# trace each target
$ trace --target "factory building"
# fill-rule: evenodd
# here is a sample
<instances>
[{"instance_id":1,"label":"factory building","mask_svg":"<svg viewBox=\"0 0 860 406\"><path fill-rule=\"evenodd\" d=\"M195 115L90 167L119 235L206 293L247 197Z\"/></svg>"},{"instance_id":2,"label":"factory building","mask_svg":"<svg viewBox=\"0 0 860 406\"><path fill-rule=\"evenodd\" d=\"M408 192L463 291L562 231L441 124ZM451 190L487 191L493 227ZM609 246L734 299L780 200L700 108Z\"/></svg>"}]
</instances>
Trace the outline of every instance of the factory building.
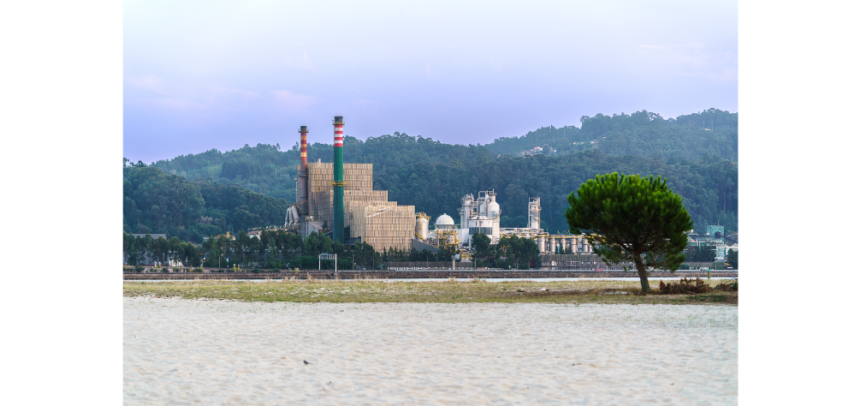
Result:
<instances>
[{"instance_id":1,"label":"factory building","mask_svg":"<svg viewBox=\"0 0 860 406\"><path fill-rule=\"evenodd\" d=\"M479 192L477 198L471 194L462 196L458 225L447 213L436 218L434 230L429 229L431 217L424 213L415 213L415 206L404 206L388 200L388 191L373 190L373 164L343 163L343 129L345 124L342 116L336 116L332 122L334 129L334 163L307 162L307 126L301 126L301 160L297 168L296 189L297 203L288 209L285 228L297 231L304 238L314 232L331 235L332 239L349 245L359 241L369 244L379 251L394 248L409 251L415 245L437 251L441 248L453 248L462 260L468 260L473 234L482 233L488 235L491 244L498 244L501 238L513 236L535 240L541 254L553 254L561 250L577 254L592 254L593 250L583 236L551 235L540 227L540 197L529 198L528 207L528 224L523 228L500 228L501 209L493 190Z\"/></svg>"},{"instance_id":2,"label":"factory building","mask_svg":"<svg viewBox=\"0 0 860 406\"><path fill-rule=\"evenodd\" d=\"M552 235L540 228L540 197L529 198L528 209L528 224L523 228L500 228L501 207L496 200L496 193L491 190L479 192L477 198L470 193L461 198L461 207L457 210L461 220L457 225L451 216L443 214L437 218L434 230L425 231L430 219L425 213L419 213L415 219L416 241L436 247L453 246L459 251L464 253L471 249L472 236L477 233L487 234L491 244L498 244L502 237L513 237L534 239L541 254L553 254L564 251L574 254L593 254L593 248L582 235Z\"/></svg>"},{"instance_id":3,"label":"factory building","mask_svg":"<svg viewBox=\"0 0 860 406\"><path fill-rule=\"evenodd\" d=\"M388 200L388 192L383 190L373 190L373 164L343 163L343 117L335 116L334 122L334 163L306 162L306 138L308 131L305 126L301 126L302 141L301 162L297 169L296 191L299 201L288 210L285 227L298 230L304 239L313 232L325 234L331 233L332 239L349 245L359 241L369 244L379 251L392 248L410 251L415 233L415 206L404 206Z\"/></svg>"}]
</instances>

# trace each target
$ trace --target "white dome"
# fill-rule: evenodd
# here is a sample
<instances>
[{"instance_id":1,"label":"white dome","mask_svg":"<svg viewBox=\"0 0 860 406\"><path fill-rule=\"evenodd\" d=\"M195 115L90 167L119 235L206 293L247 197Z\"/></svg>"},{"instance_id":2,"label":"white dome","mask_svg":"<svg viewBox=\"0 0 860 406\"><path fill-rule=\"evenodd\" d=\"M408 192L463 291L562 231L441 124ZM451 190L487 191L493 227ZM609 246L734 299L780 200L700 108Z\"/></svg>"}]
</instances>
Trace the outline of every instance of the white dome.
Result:
<instances>
[{"instance_id":1,"label":"white dome","mask_svg":"<svg viewBox=\"0 0 860 406\"><path fill-rule=\"evenodd\" d=\"M500 212L500 208L499 204L493 201L493 202L489 203L487 207L488 216L492 218L498 216Z\"/></svg>"},{"instance_id":2,"label":"white dome","mask_svg":"<svg viewBox=\"0 0 860 406\"><path fill-rule=\"evenodd\" d=\"M446 214L442 214L444 215L439 216L436 221L435 224L437 227L442 226L454 226L454 222L452 218Z\"/></svg>"}]
</instances>

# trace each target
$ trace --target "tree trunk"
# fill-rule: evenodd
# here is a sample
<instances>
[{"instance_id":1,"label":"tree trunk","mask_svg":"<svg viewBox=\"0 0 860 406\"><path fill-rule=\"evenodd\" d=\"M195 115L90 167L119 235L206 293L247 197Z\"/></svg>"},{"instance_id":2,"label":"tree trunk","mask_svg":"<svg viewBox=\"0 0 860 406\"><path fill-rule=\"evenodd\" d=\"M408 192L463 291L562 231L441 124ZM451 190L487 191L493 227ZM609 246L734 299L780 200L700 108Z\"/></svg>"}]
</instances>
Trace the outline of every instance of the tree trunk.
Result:
<instances>
[{"instance_id":1,"label":"tree trunk","mask_svg":"<svg viewBox=\"0 0 860 406\"><path fill-rule=\"evenodd\" d=\"M640 280L643 294L650 292L650 288L644 263L643 263L640 254L634 254L634 260Z\"/></svg>"}]
</instances>

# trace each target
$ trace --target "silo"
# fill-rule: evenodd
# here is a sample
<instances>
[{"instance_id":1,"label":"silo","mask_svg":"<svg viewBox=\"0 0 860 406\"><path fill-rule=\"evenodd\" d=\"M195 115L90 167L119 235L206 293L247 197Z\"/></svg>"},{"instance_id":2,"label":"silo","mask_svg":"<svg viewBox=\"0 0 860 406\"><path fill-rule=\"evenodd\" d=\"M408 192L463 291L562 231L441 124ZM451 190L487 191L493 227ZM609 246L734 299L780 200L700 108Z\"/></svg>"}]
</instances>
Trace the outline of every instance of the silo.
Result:
<instances>
[{"instance_id":1,"label":"silo","mask_svg":"<svg viewBox=\"0 0 860 406\"><path fill-rule=\"evenodd\" d=\"M460 218L461 222L460 229L468 229L469 225L468 221L471 216L472 212L472 208L474 204L473 196L471 194L467 194L461 199Z\"/></svg>"},{"instance_id":2,"label":"silo","mask_svg":"<svg viewBox=\"0 0 860 406\"><path fill-rule=\"evenodd\" d=\"M335 116L333 121L334 129L334 163L333 174L334 180L332 183L334 190L334 199L333 206L334 216L333 236L334 241L344 242L343 236L345 223L344 222L344 188L345 184L343 174L343 130L344 122L342 116Z\"/></svg>"},{"instance_id":3,"label":"silo","mask_svg":"<svg viewBox=\"0 0 860 406\"><path fill-rule=\"evenodd\" d=\"M540 203L540 197L530 198L528 209L529 219L528 227L534 229L540 229L540 212L541 208Z\"/></svg>"},{"instance_id":4,"label":"silo","mask_svg":"<svg viewBox=\"0 0 860 406\"><path fill-rule=\"evenodd\" d=\"M488 210L488 216L492 221L492 234L491 239L493 242L497 241L500 237L500 208L499 204L495 200L495 196L493 196L491 201L488 205L487 212Z\"/></svg>"},{"instance_id":5,"label":"silo","mask_svg":"<svg viewBox=\"0 0 860 406\"><path fill-rule=\"evenodd\" d=\"M429 223L430 217L424 213L422 211L416 215L416 237L422 240L427 240L429 233Z\"/></svg>"}]
</instances>

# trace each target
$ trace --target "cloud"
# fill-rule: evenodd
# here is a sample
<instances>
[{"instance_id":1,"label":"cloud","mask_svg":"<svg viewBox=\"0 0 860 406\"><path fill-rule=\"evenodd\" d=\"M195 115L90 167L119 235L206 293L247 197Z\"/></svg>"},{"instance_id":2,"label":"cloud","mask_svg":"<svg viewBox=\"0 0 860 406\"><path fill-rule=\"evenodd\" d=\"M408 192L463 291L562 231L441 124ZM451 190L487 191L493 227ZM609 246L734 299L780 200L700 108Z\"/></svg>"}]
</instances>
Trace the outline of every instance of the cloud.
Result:
<instances>
[{"instance_id":1,"label":"cloud","mask_svg":"<svg viewBox=\"0 0 860 406\"><path fill-rule=\"evenodd\" d=\"M299 94L284 90L274 90L270 92L273 96L277 104L289 111L299 112L303 112L315 104L319 103L321 100L317 97Z\"/></svg>"}]
</instances>

